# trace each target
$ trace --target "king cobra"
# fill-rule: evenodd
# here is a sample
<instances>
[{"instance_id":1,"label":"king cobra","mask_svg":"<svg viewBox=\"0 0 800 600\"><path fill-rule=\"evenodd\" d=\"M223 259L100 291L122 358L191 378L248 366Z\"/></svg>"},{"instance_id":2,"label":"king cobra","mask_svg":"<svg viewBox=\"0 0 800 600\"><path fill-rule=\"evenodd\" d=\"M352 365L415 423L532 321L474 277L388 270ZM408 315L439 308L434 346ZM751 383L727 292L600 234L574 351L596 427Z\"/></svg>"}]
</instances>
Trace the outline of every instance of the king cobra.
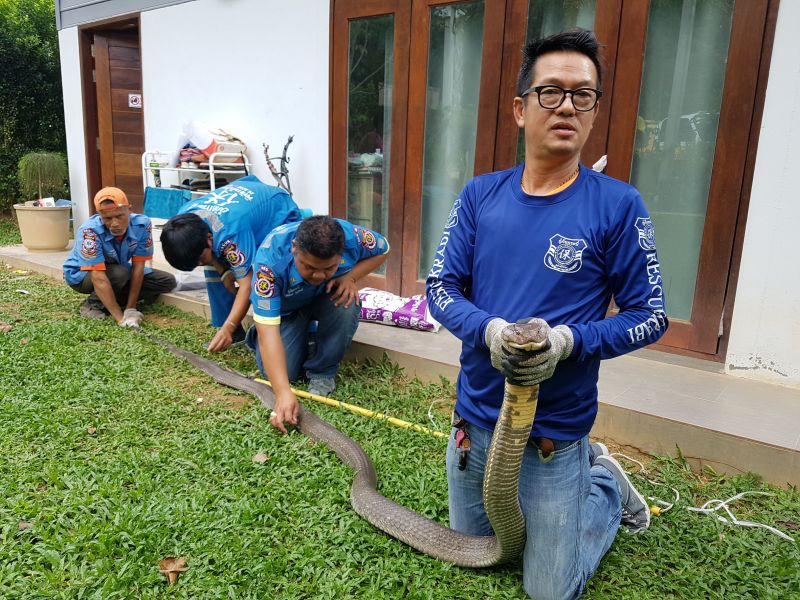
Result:
<instances>
[{"instance_id":1,"label":"king cobra","mask_svg":"<svg viewBox=\"0 0 800 600\"><path fill-rule=\"evenodd\" d=\"M503 401L486 460L483 489L484 505L495 536L468 536L443 526L381 495L376 489L377 477L373 463L359 444L301 405L298 429L314 441L324 442L354 473L350 502L357 514L382 531L418 550L437 559L465 567L487 567L513 560L522 552L526 538L526 529L518 498L519 475L524 451L529 438L538 400L538 386L520 386L506 380ZM270 388L197 355L150 335L151 340L205 372L221 384L252 394L269 410L274 409L275 397ZM546 348L548 328L544 321L536 319L528 323L510 325L502 330L503 339L509 347L530 351Z\"/></svg>"}]
</instances>

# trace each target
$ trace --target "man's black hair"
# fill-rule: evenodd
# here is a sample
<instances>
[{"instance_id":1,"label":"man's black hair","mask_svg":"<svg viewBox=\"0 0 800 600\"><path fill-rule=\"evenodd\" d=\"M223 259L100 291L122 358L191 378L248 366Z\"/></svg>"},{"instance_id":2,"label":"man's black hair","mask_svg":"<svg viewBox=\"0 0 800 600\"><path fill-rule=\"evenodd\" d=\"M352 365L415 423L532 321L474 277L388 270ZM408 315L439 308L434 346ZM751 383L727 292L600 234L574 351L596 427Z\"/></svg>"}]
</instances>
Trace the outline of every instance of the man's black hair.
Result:
<instances>
[{"instance_id":1,"label":"man's black hair","mask_svg":"<svg viewBox=\"0 0 800 600\"><path fill-rule=\"evenodd\" d=\"M180 271L191 271L198 266L198 262L202 253L208 246L208 236L210 230L207 224L198 216L192 213L184 213L171 217L164 226L161 232L160 239L164 255L169 264Z\"/></svg>"},{"instance_id":2,"label":"man's black hair","mask_svg":"<svg viewBox=\"0 0 800 600\"><path fill-rule=\"evenodd\" d=\"M562 52L569 51L581 53L588 57L593 63L597 71L597 89L602 90L602 71L599 59L599 50L601 46L592 31L580 28L576 28L529 42L523 49L523 56L517 83L517 96L521 96L531 86L535 63L539 56L553 52Z\"/></svg>"},{"instance_id":3,"label":"man's black hair","mask_svg":"<svg viewBox=\"0 0 800 600\"><path fill-rule=\"evenodd\" d=\"M310 254L319 259L328 259L343 252L344 246L344 232L339 223L331 217L326 215L316 215L303 220L297 228L295 239L297 249Z\"/></svg>"}]
</instances>

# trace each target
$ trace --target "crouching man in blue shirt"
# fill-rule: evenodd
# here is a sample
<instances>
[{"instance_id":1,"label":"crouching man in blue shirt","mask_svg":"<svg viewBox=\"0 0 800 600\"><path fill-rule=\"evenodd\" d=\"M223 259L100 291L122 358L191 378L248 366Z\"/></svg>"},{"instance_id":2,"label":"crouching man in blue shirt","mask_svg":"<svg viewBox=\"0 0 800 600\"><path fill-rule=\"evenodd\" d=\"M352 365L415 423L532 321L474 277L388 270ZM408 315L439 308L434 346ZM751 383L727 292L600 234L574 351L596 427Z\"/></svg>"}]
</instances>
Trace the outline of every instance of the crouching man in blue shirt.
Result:
<instances>
[{"instance_id":1,"label":"crouching man in blue shirt","mask_svg":"<svg viewBox=\"0 0 800 600\"><path fill-rule=\"evenodd\" d=\"M300 221L302 217L301 211L289 194L279 188L265 184L253 175L239 179L206 195L188 202L163 227L160 239L165 258L174 268L184 271L191 271L200 265L205 266L204 272L211 312L212 326L219 328L207 347L209 352L220 352L244 340L245 332L241 323L250 308L251 266L258 246L272 229L286 223Z\"/></svg>"},{"instance_id":2,"label":"crouching man in blue shirt","mask_svg":"<svg viewBox=\"0 0 800 600\"><path fill-rule=\"evenodd\" d=\"M139 327L144 316L136 307L139 300L149 303L153 302L160 294L168 292L176 287L176 280L170 273L145 267L145 263L153 258L152 224L147 216L130 212L129 202L124 192L117 187L107 187L100 190L94 198L94 206L98 212L81 225L76 233L73 247L63 266L63 272L66 283L77 292L90 295L81 303L80 314L92 318L105 317L108 313L122 326Z\"/></svg>"},{"instance_id":3,"label":"crouching man in blue shirt","mask_svg":"<svg viewBox=\"0 0 800 600\"><path fill-rule=\"evenodd\" d=\"M384 263L390 250L387 240L378 233L329 216L320 215L276 228L264 240L257 252L253 264L251 300L256 325L248 330L246 344L255 351L258 366L271 382L276 398L275 408L270 419L272 425L285 433L287 424L298 424L299 404L288 383L298 378L304 369L309 379L308 392L325 396L335 389L334 375L357 329L360 312L357 282ZM310 321L317 321L316 352L308 357L308 333Z\"/></svg>"},{"instance_id":4,"label":"crouching man in blue shirt","mask_svg":"<svg viewBox=\"0 0 800 600\"><path fill-rule=\"evenodd\" d=\"M621 523L632 533L647 529L650 519L648 505L604 446L587 440L598 410L597 383L600 362L658 341L668 326L652 223L638 191L629 185L581 166L580 155L597 114L602 82L597 40L590 31L574 30L532 42L526 46L513 107L517 125L524 130L526 149L524 165L472 178L455 201L426 283L431 314L462 341L461 368L457 382L456 416L447 454L450 521L455 530L474 535L490 535L492 529L483 507L482 488L486 455L501 405L505 377L525 385L541 384L533 429L523 458L519 495L527 530L523 578L525 592L538 600L575 598L579 596L613 541ZM502 331L508 324L530 317L542 318L551 325L547 350L521 354L503 341ZM612 298L620 309L616 315L605 317Z\"/></svg>"}]
</instances>

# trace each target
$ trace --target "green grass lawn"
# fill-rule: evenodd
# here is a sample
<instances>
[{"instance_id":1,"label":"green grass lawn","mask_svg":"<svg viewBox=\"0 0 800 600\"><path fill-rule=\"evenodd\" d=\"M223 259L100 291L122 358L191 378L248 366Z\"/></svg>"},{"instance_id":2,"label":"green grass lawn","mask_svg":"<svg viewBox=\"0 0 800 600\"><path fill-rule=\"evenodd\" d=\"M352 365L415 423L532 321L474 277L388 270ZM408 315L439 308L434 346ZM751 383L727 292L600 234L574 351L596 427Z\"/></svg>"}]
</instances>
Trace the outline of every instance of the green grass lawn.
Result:
<instances>
[{"instance_id":1,"label":"green grass lawn","mask_svg":"<svg viewBox=\"0 0 800 600\"><path fill-rule=\"evenodd\" d=\"M0 341L0 598L523 598L519 565L485 570L462 569L428 558L377 530L355 515L349 503L351 474L323 444L313 444L297 432L282 437L269 426L264 409L247 396L222 387L133 331L78 317L79 296L64 285L0 266L0 320L13 326ZM800 493L763 486L755 476L726 477L708 473L695 475L678 459L652 458L651 477L679 489L682 500L639 536L620 535L587 587L586 599L694 598L800 598L800 542L790 543L766 531L729 526L684 509L746 490L770 490L777 496L746 498L732 506L738 517L772 524L800 539ZM308 406L362 444L376 464L382 493L439 522L448 522L443 440L312 403ZM407 378L395 365L387 361L343 369L334 397L430 426L428 410L433 403L436 426L444 430L454 389L447 381L427 385ZM168 306L147 308L145 329L198 353L213 331L206 322ZM160 558L185 555L189 568L171 588L157 570ZM233 349L218 359L227 366L252 375L255 364L246 349ZM647 493L670 499L666 489L635 479ZM257 452L268 455L264 464L252 461Z\"/></svg>"}]
</instances>

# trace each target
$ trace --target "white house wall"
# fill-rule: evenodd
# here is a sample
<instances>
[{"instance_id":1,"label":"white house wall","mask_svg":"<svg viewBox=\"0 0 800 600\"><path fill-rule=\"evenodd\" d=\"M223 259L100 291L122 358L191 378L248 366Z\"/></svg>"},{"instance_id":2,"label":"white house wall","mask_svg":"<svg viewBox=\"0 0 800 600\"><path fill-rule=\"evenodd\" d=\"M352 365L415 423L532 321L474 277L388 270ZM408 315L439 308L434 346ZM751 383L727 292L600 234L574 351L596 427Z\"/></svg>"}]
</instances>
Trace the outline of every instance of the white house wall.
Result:
<instances>
[{"instance_id":1,"label":"white house wall","mask_svg":"<svg viewBox=\"0 0 800 600\"><path fill-rule=\"evenodd\" d=\"M76 204L73 212L75 221L79 223L88 218L88 194L82 96L80 68L79 37L77 26L58 31L62 81L67 149L71 198Z\"/></svg>"},{"instance_id":2,"label":"white house wall","mask_svg":"<svg viewBox=\"0 0 800 600\"><path fill-rule=\"evenodd\" d=\"M254 173L267 183L274 183L263 158L262 143L269 143L271 154L280 154L288 135L296 136L289 150L292 192L299 205L313 209L315 213L328 213L329 39L330 9L328 0L199 0L192 2L140 13L140 26L146 149L174 150L184 121L192 120L223 129L241 138L248 146Z\"/></svg>"},{"instance_id":3,"label":"white house wall","mask_svg":"<svg viewBox=\"0 0 800 600\"><path fill-rule=\"evenodd\" d=\"M800 190L798 186L798 157L800 153L800 61L800 38L795 24L800 23L800 2L782 0L779 10L755 169L726 364L728 372L735 375L768 380L800 388L800 208Z\"/></svg>"}]
</instances>

